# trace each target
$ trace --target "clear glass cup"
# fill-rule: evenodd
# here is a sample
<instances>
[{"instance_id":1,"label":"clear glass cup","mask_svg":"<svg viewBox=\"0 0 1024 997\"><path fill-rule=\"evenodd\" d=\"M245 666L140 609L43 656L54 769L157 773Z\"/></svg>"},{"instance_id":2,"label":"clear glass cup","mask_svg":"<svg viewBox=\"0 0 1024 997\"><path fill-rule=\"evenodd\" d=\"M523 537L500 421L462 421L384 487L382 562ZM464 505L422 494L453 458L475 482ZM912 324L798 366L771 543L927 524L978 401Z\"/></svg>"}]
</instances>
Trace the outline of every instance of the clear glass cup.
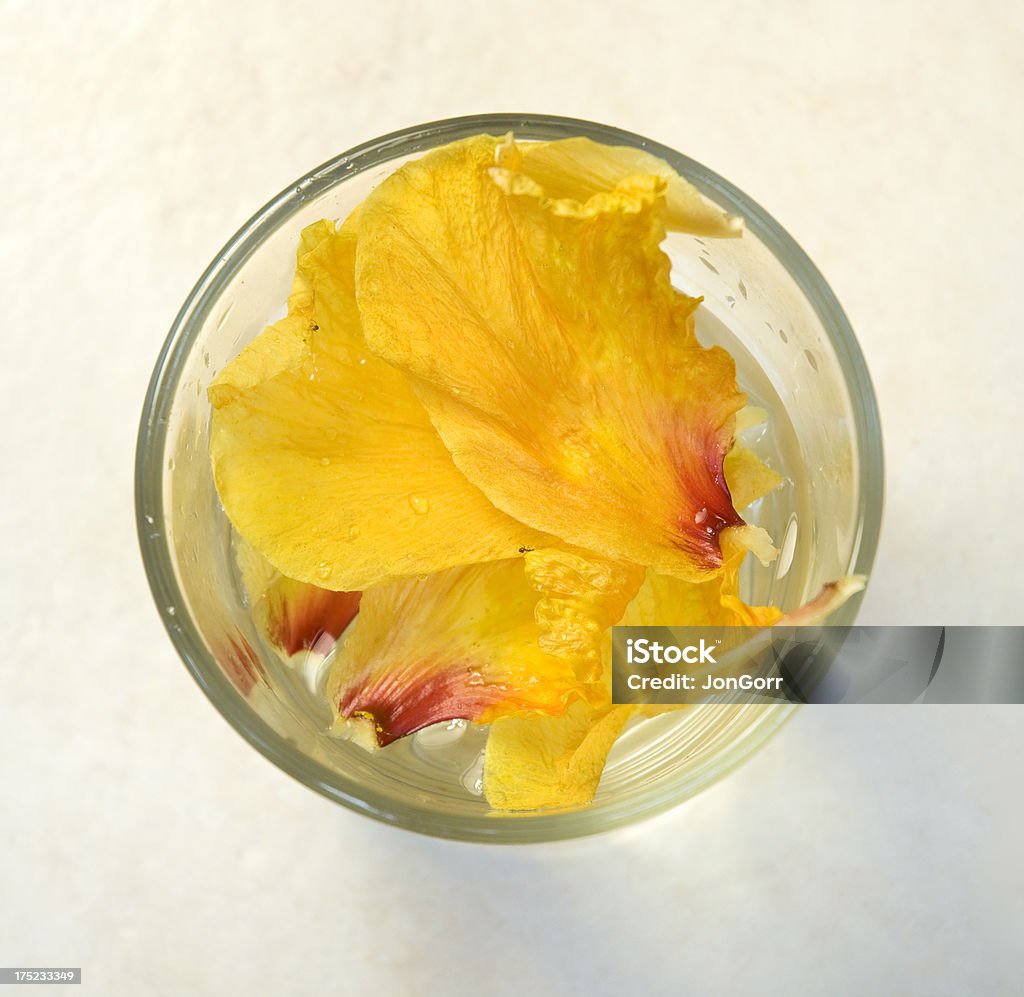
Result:
<instances>
[{"instance_id":1,"label":"clear glass cup","mask_svg":"<svg viewBox=\"0 0 1024 997\"><path fill-rule=\"evenodd\" d=\"M407 129L359 146L309 173L265 206L234 236L201 277L175 320L157 362L144 406L137 449L136 500L140 544L152 591L172 641L197 682L230 724L268 759L317 792L364 814L417 831L456 839L517 842L570 838L627 824L686 800L750 756L791 716L791 705L706 705L651 719L628 729L613 750L595 800L583 810L514 814L491 813L474 783L481 732L407 738L375 755L326 734L330 711L301 674L284 666L257 634L233 561L230 528L215 493L208 451L209 407L205 389L224 364L282 312L292 277L298 232L320 218L343 220L380 180L406 161L434 147L471 135L513 132L518 140L547 140L582 135L607 144L641 147L665 160L714 202L747 222L742 240L704 240L671 232L665 244L678 286L705 299L697 330L704 343L721 342L737 356L740 385L771 414L768 425L746 440L784 470L786 485L743 515L770 529L782 551L772 568L747 567L743 582L746 598L793 608L814 595L824 582L849 573L870 573L878 537L883 489L882 451L876 402L860 350L838 302L812 263L777 222L739 190L697 162L647 139L606 126L565 118L501 114L459 118ZM841 609L835 622L852 622L857 601Z\"/></svg>"}]
</instances>

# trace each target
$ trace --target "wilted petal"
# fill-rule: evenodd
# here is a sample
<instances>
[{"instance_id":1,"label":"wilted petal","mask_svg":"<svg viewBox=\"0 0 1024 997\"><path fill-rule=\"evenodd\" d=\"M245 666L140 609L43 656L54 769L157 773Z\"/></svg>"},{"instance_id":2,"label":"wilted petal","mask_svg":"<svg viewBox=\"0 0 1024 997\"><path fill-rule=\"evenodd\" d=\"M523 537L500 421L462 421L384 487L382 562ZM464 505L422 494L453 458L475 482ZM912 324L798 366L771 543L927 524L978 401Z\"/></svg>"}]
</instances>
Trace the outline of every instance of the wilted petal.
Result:
<instances>
[{"instance_id":1,"label":"wilted petal","mask_svg":"<svg viewBox=\"0 0 1024 997\"><path fill-rule=\"evenodd\" d=\"M707 199L691 184L682 178L663 160L645 151L629 147L603 145L582 136L549 142L503 143L498 152L499 165L509 167L525 174L535 181L550 198L569 199L582 203L594 195L614 188L625 179L635 176L656 176L665 182L665 223L668 228L710 237L734 237L743 234L743 219L723 211Z\"/></svg>"}]
</instances>

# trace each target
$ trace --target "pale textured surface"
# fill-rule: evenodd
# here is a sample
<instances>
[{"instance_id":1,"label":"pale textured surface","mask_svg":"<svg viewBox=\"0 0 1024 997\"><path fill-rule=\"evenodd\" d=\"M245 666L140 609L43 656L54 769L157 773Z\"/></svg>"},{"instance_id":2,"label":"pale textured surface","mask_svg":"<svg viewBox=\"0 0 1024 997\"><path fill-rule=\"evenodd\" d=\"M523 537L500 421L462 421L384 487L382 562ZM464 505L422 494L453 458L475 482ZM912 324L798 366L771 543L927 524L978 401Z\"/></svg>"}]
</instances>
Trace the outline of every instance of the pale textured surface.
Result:
<instances>
[{"instance_id":1,"label":"pale textured surface","mask_svg":"<svg viewBox=\"0 0 1024 997\"><path fill-rule=\"evenodd\" d=\"M135 544L131 502L132 447L146 381L174 311L216 250L255 208L312 165L353 144L406 124L481 110L535 110L593 118L650 135L708 164L767 206L819 264L852 318L875 378L883 414L889 475L884 536L864 622L1019 622L1021 527L1021 274L1024 8L1015 3L717 4L646 3L642 8L535 0L468 11L453 3L96 4L0 3L0 243L4 280L0 513L5 548L0 617L7 643L0 667L0 964L84 965L87 985L69 992L105 994L460 993L1012 992L1024 894L1018 840L1024 725L1016 708L807 710L749 766L677 812L610 838L510 851L452 845L389 830L330 806L262 761L210 708L175 657L150 602Z\"/></svg>"}]
</instances>

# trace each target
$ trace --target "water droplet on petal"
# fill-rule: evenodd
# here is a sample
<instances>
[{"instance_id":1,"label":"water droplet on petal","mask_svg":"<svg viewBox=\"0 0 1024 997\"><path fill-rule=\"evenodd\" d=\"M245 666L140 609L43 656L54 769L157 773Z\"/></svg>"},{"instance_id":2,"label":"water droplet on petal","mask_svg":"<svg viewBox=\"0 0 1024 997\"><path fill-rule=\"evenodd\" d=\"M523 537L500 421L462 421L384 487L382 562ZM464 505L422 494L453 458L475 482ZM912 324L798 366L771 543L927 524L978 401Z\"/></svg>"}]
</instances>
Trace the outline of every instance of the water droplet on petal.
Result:
<instances>
[{"instance_id":1,"label":"water droplet on petal","mask_svg":"<svg viewBox=\"0 0 1024 997\"><path fill-rule=\"evenodd\" d=\"M414 512L418 515L424 515L429 511L430 505L429 501L424 497L419 495L415 495L409 498L409 503Z\"/></svg>"},{"instance_id":2,"label":"water droplet on petal","mask_svg":"<svg viewBox=\"0 0 1024 997\"><path fill-rule=\"evenodd\" d=\"M332 569L332 565L326 561L320 561L317 570L318 577L322 579L327 579L331 575Z\"/></svg>"},{"instance_id":3,"label":"water droplet on petal","mask_svg":"<svg viewBox=\"0 0 1024 997\"><path fill-rule=\"evenodd\" d=\"M348 535L349 539L354 539L359 536L360 531L359 527L356 525L351 525L348 530Z\"/></svg>"},{"instance_id":4,"label":"water droplet on petal","mask_svg":"<svg viewBox=\"0 0 1024 997\"><path fill-rule=\"evenodd\" d=\"M331 462L329 458L325 456L320 459L320 464L325 467L329 466Z\"/></svg>"}]
</instances>

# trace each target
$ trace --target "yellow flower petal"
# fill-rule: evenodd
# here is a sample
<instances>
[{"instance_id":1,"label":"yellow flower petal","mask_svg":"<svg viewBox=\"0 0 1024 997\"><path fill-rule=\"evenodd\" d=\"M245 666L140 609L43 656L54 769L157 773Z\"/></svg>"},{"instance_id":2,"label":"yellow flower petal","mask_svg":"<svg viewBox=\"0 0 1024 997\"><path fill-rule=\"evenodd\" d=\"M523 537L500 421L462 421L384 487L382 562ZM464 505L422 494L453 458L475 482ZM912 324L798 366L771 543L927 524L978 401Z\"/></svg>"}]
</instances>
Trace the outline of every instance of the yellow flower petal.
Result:
<instances>
[{"instance_id":1,"label":"yellow flower petal","mask_svg":"<svg viewBox=\"0 0 1024 997\"><path fill-rule=\"evenodd\" d=\"M780 474L766 464L750 449L737 441L724 459L724 472L734 506L738 510L743 509L762 498L781 485L784 480ZM736 413L735 430L738 435L749 429L762 425L768 421L768 414L764 409L748 405Z\"/></svg>"},{"instance_id":2,"label":"yellow flower petal","mask_svg":"<svg viewBox=\"0 0 1024 997\"><path fill-rule=\"evenodd\" d=\"M486 799L493 808L503 810L565 809L583 806L592 801L605 766L608 753L636 709L626 706L595 708L584 702L576 702L560 717L511 717L500 719L492 725L485 749L483 786Z\"/></svg>"},{"instance_id":3,"label":"yellow flower petal","mask_svg":"<svg viewBox=\"0 0 1024 997\"><path fill-rule=\"evenodd\" d=\"M722 572L701 582L693 583L649 571L637 595L627 607L620 625L643 626L734 626L809 625L823 620L863 587L863 576L848 576L826 585L820 594L804 606L786 615L777 606L750 606L743 601L739 592L739 575L745 554L750 547L749 527L724 530L721 537L724 560ZM737 443L726 457L724 468L728 486L737 508L743 508L772 491L784 480L746 447ZM738 418L745 428L764 422L767 417L763 410L748 408L740 412Z\"/></svg>"},{"instance_id":4,"label":"yellow flower petal","mask_svg":"<svg viewBox=\"0 0 1024 997\"><path fill-rule=\"evenodd\" d=\"M734 507L738 510L743 509L765 496L783 483L783 477L762 461L754 452L741 444L736 444L725 457L724 470Z\"/></svg>"},{"instance_id":5,"label":"yellow flower petal","mask_svg":"<svg viewBox=\"0 0 1024 997\"><path fill-rule=\"evenodd\" d=\"M693 583L649 571L636 597L625 610L621 625L642 626L765 626L773 624L783 615L775 606L749 607L739 596L739 572L748 547L739 531L731 529L722 533L723 567L718 574L700 582ZM742 508L771 490L781 482L781 477L746 448L736 444L726 457L725 470L728 485L737 508Z\"/></svg>"},{"instance_id":6,"label":"yellow flower petal","mask_svg":"<svg viewBox=\"0 0 1024 997\"><path fill-rule=\"evenodd\" d=\"M722 566L719 532L744 523L730 501L721 464L733 441L734 415L745 399L736 386L734 362L723 349L703 349L694 337L693 312L698 303L671 288L668 258L657 248L664 232L664 181L656 177L634 178L577 206L539 196L529 176L519 185L493 165L497 140L478 138L452 144L404 167L378 187L362 206L356 289L367 342L375 352L413 376L416 390L459 468L501 509L527 524L587 549L691 580L703 579Z\"/></svg>"},{"instance_id":7,"label":"yellow flower petal","mask_svg":"<svg viewBox=\"0 0 1024 997\"><path fill-rule=\"evenodd\" d=\"M288 300L288 314L297 313L312 316L314 309L314 292L312 275L307 268L303 268L303 260L311 253L334 237L336 227L333 222L325 219L309 225L302 230L296 255L298 263L291 291ZM343 227L347 237L354 234L358 208L349 218Z\"/></svg>"},{"instance_id":8,"label":"yellow flower petal","mask_svg":"<svg viewBox=\"0 0 1024 997\"><path fill-rule=\"evenodd\" d=\"M739 597L739 572L746 550L733 544L728 534L723 534L723 546L727 553L721 573L702 582L693 583L669 576L649 572L636 597L625 610L621 625L646 626L769 626L782 616L781 610L773 606L749 606Z\"/></svg>"},{"instance_id":9,"label":"yellow flower petal","mask_svg":"<svg viewBox=\"0 0 1024 997\"><path fill-rule=\"evenodd\" d=\"M595 194L614 189L622 180L637 176L655 176L664 181L666 206L665 221L666 227L698 235L717 237L734 237L743 234L743 220L719 209L661 159L639 149L604 145L583 137L575 137L558 141L517 144L507 142L498 148L499 165L509 167L530 177L552 198L573 200L583 203Z\"/></svg>"},{"instance_id":10,"label":"yellow flower petal","mask_svg":"<svg viewBox=\"0 0 1024 997\"><path fill-rule=\"evenodd\" d=\"M562 716L502 716L491 722L484 759L484 794L492 808L507 810L576 807L591 802L601 776L607 755L635 708L612 706L605 660L610 641L608 628L618 620L643 579L644 570L636 565L604 560L580 551L548 548L525 555L526 576L541 595L533 614L542 628L538 642L549 654L572 659L577 674L587 683L582 699L573 702Z\"/></svg>"},{"instance_id":11,"label":"yellow flower petal","mask_svg":"<svg viewBox=\"0 0 1024 997\"><path fill-rule=\"evenodd\" d=\"M547 539L498 510L457 469L403 374L371 354L362 342L352 286L355 233L348 225L336 233L320 222L304 235L293 313L269 329L225 368L209 391L212 404L211 451L216 482L223 506L237 531L285 576L331 590L358 591L391 577L423 574L455 565L510 557Z\"/></svg>"},{"instance_id":12,"label":"yellow flower petal","mask_svg":"<svg viewBox=\"0 0 1024 997\"><path fill-rule=\"evenodd\" d=\"M606 630L621 618L627 604L637 592L644 576L644 570L637 565L598 558L580 551L552 548L545 548L525 555L525 570L528 581L541 596L534 610L534 616L540 628L539 646L548 653L571 661L579 678L586 683L601 682L603 668L602 653Z\"/></svg>"},{"instance_id":13,"label":"yellow flower petal","mask_svg":"<svg viewBox=\"0 0 1024 997\"><path fill-rule=\"evenodd\" d=\"M260 336L242 350L220 373L208 390L208 396L215 409L231 404L249 390L281 373L300 368L310 355L311 315L296 313L287 316L263 331Z\"/></svg>"}]
</instances>

